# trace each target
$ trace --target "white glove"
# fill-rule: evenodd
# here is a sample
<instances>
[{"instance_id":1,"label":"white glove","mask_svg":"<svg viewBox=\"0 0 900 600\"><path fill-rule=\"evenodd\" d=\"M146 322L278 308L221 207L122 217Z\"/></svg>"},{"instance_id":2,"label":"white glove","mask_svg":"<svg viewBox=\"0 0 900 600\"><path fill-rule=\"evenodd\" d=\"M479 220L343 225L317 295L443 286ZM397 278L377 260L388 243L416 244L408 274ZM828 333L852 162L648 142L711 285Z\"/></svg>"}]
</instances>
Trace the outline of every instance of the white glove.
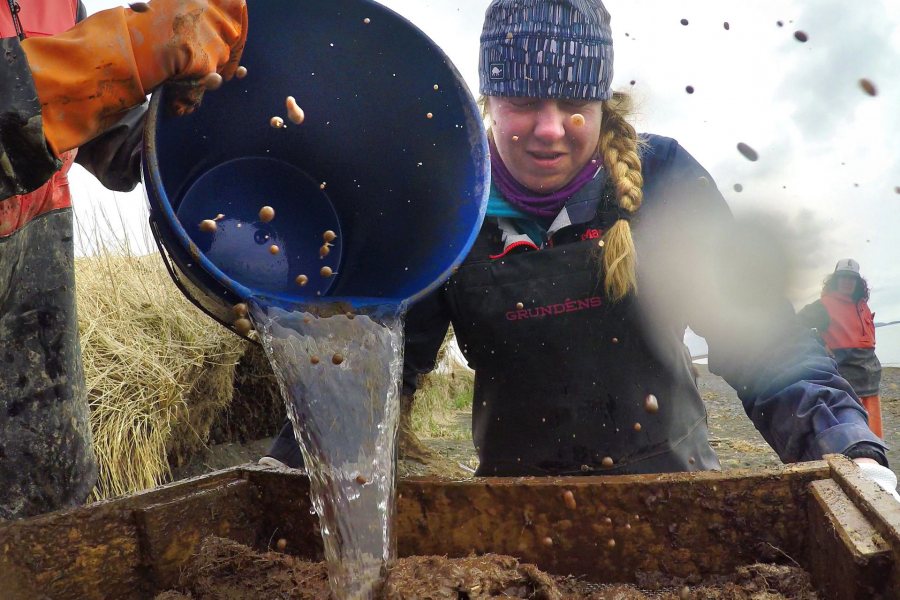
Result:
<instances>
[{"instance_id":1,"label":"white glove","mask_svg":"<svg viewBox=\"0 0 900 600\"><path fill-rule=\"evenodd\" d=\"M900 496L896 491L898 479L892 470L879 464L869 463L856 463L863 475L876 483L887 492L892 495L894 499L900 502Z\"/></svg>"}]
</instances>

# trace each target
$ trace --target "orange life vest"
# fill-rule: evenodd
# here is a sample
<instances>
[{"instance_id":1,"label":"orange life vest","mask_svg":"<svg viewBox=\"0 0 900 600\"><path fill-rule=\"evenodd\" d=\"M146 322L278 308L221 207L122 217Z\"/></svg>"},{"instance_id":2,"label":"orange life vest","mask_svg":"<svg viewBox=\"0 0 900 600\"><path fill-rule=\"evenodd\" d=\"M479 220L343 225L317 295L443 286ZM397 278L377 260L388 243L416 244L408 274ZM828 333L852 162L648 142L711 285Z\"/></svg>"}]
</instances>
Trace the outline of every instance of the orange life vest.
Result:
<instances>
[{"instance_id":1,"label":"orange life vest","mask_svg":"<svg viewBox=\"0 0 900 600\"><path fill-rule=\"evenodd\" d=\"M0 204L0 238L11 235L36 217L49 211L71 207L71 199L67 174L77 152L73 150L62 154L63 166L43 186L30 193L5 199ZM77 16L78 0L30 0L20 2L19 20L27 37L49 36L64 32L75 25ZM0 37L13 37L17 35L8 3L4 2L0 6Z\"/></svg>"},{"instance_id":2,"label":"orange life vest","mask_svg":"<svg viewBox=\"0 0 900 600\"><path fill-rule=\"evenodd\" d=\"M823 294L821 299L830 317L830 323L827 331L820 333L822 338L831 350L851 348L875 348L875 336L874 315L869 308L865 299L855 303L849 296L835 292L828 292Z\"/></svg>"}]
</instances>

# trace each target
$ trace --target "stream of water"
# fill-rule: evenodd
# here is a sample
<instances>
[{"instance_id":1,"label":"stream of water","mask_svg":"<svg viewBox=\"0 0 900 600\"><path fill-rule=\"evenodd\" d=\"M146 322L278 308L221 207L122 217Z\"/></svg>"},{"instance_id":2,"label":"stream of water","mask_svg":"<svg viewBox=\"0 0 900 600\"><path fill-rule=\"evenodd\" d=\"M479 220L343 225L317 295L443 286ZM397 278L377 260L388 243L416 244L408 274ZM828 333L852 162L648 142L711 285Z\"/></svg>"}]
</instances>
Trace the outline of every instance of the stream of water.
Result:
<instances>
[{"instance_id":1,"label":"stream of water","mask_svg":"<svg viewBox=\"0 0 900 600\"><path fill-rule=\"evenodd\" d=\"M286 402L288 413L300 444L311 485L312 505L319 517L332 591L337 599L369 599L377 596L395 550L393 533L394 511L395 444L399 415L399 383L402 371L403 337L403 309L398 306L385 306L359 314L342 311L335 305L323 304L292 312L251 301L251 315Z\"/></svg>"}]
</instances>

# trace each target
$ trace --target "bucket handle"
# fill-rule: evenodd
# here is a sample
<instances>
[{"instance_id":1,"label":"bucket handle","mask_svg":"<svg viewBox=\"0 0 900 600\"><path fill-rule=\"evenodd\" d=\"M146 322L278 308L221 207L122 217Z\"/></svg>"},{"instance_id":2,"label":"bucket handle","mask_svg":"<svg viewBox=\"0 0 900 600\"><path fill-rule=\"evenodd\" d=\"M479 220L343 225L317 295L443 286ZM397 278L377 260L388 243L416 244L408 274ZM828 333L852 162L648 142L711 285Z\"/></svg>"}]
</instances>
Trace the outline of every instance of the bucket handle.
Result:
<instances>
[{"instance_id":1,"label":"bucket handle","mask_svg":"<svg viewBox=\"0 0 900 600\"><path fill-rule=\"evenodd\" d=\"M225 323L211 311L203 305L191 294L183 283L174 267L171 263L167 252L161 242L158 227L154 219L150 216L149 223L153 238L156 244L163 262L171 278L176 286L187 299L202 312L215 321L220 323L229 331L233 334L255 344L261 344L258 340L252 339L239 333Z\"/></svg>"}]
</instances>

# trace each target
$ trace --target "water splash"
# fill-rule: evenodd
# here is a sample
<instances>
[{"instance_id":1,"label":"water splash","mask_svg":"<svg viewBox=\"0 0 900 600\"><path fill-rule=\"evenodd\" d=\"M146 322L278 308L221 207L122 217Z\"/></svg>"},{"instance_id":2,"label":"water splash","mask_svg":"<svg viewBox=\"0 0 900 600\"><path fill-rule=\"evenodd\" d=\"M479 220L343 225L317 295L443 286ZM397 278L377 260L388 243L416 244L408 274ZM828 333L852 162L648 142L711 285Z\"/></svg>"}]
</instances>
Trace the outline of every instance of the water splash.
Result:
<instances>
[{"instance_id":1,"label":"water splash","mask_svg":"<svg viewBox=\"0 0 900 600\"><path fill-rule=\"evenodd\" d=\"M399 416L399 383L402 372L403 336L403 309L398 306L386 306L360 314L345 313L338 305L314 305L291 312L252 301L251 315L278 381L301 448L311 484L312 505L319 516L332 591L336 598L373 599L379 592L389 562L395 555L393 528L394 512L395 442Z\"/></svg>"}]
</instances>

